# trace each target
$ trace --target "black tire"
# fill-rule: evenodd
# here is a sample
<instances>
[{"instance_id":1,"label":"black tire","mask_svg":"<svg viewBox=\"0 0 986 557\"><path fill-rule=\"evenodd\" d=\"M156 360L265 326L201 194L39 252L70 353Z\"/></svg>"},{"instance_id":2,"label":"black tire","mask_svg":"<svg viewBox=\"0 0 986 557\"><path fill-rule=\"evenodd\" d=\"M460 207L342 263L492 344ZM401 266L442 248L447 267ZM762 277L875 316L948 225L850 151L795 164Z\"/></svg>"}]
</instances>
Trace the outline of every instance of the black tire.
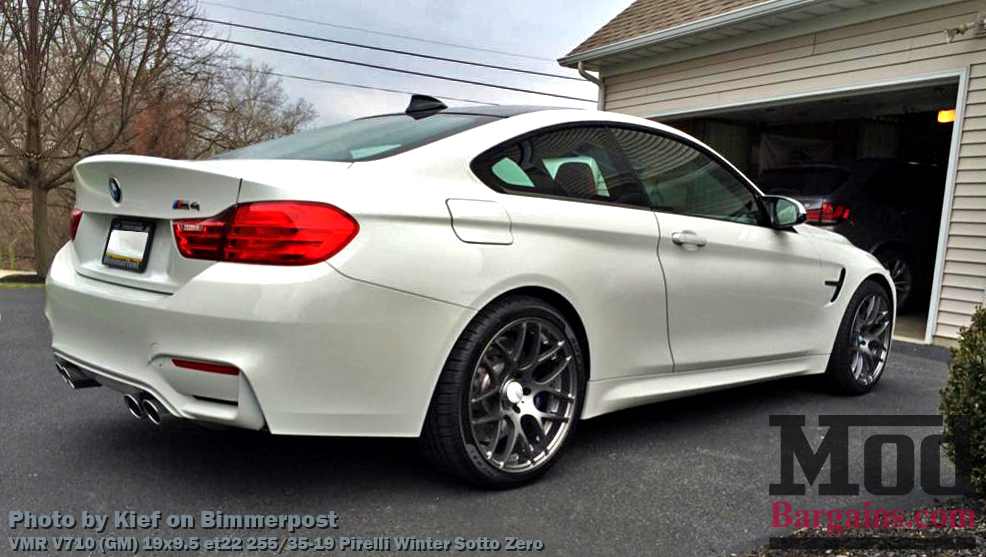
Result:
<instances>
[{"instance_id":1,"label":"black tire","mask_svg":"<svg viewBox=\"0 0 986 557\"><path fill-rule=\"evenodd\" d=\"M914 259L906 250L891 247L879 250L876 254L877 258L891 274L895 283L897 310L902 311L908 309L913 302L920 287L919 274Z\"/></svg>"},{"instance_id":2,"label":"black tire","mask_svg":"<svg viewBox=\"0 0 986 557\"><path fill-rule=\"evenodd\" d=\"M887 327L885 344L880 367L875 377L870 380L857 378L852 369L854 357L852 345L856 337L853 330L854 321L862 304L872 296L882 299L889 311L891 304L891 299L886 289L872 279L863 282L851 298L839 327L825 375L826 384L837 393L848 395L862 395L872 390L883 376L886 360L889 355L893 324L892 319Z\"/></svg>"},{"instance_id":3,"label":"black tire","mask_svg":"<svg viewBox=\"0 0 986 557\"><path fill-rule=\"evenodd\" d=\"M464 481L485 487L504 488L519 486L540 478L558 461L575 432L585 399L586 370L582 348L572 327L558 310L539 299L527 296L511 296L496 301L480 311L465 329L454 346L446 362L431 401L421 438L425 455L433 462ZM533 469L526 471L507 471L490 463L474 433L477 426L469 420L477 402L470 402L470 394L477 377L484 375L479 362L498 336L514 324L526 320L534 320L561 335L571 350L566 352L569 363L558 366L565 368L566 379L576 390L574 401L552 403L557 406L564 405L571 418L565 420L567 431ZM519 412L518 405L513 405L496 394L490 398L505 406L497 411L507 413L512 408ZM503 373L488 393L510 381L505 367ZM492 448L499 447L502 424L498 421ZM537 329L538 344L542 338L542 328ZM537 360L539 352L535 352L532 360ZM504 466L511 455L504 456ZM533 404L533 399L520 402ZM492 377L493 373L485 372L485 376ZM522 335L528 335L526 325Z\"/></svg>"}]
</instances>

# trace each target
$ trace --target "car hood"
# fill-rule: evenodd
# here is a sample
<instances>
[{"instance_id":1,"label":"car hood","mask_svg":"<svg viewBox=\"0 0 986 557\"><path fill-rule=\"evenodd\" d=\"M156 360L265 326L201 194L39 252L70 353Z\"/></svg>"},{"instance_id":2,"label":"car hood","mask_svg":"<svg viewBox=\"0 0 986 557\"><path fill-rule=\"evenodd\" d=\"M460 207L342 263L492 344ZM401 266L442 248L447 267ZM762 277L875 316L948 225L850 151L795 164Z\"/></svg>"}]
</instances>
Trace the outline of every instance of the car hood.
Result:
<instances>
[{"instance_id":1,"label":"car hood","mask_svg":"<svg viewBox=\"0 0 986 557\"><path fill-rule=\"evenodd\" d=\"M848 239L842 235L832 231L810 225L804 224L797 227L797 231L815 240L847 245L852 245Z\"/></svg>"},{"instance_id":2,"label":"car hood","mask_svg":"<svg viewBox=\"0 0 986 557\"><path fill-rule=\"evenodd\" d=\"M844 236L835 232L810 225L805 224L797 227L798 232L810 237L815 241L826 242L832 244L849 247L866 256L870 260L882 266L878 259L872 254L854 245Z\"/></svg>"}]
</instances>

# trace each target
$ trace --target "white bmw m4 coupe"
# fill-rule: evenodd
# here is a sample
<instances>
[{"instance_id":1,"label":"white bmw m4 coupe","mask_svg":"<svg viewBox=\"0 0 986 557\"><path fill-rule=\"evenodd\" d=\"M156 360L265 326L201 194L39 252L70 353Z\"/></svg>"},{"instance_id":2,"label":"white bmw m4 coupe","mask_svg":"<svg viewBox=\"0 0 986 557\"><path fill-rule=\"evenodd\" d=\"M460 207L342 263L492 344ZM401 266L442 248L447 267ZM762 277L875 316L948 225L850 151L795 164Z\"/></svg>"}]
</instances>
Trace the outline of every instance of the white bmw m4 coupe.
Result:
<instances>
[{"instance_id":1,"label":"white bmw m4 coupe","mask_svg":"<svg viewBox=\"0 0 986 557\"><path fill-rule=\"evenodd\" d=\"M871 391L884 372L895 316L894 285L879 261L832 232L805 225L805 209L794 200L766 195L708 146L665 125L615 113L532 107L450 108L430 97L415 96L406 112L365 118L261 143L208 160L191 162L118 155L89 157L75 166L77 201L71 240L56 256L47 281L47 309L57 370L73 388L104 386L121 393L132 415L156 424L168 416L290 435L419 437L434 461L465 480L488 486L516 486L543 475L571 442L579 421L636 405L775 378L819 374L843 394Z\"/></svg>"}]
</instances>

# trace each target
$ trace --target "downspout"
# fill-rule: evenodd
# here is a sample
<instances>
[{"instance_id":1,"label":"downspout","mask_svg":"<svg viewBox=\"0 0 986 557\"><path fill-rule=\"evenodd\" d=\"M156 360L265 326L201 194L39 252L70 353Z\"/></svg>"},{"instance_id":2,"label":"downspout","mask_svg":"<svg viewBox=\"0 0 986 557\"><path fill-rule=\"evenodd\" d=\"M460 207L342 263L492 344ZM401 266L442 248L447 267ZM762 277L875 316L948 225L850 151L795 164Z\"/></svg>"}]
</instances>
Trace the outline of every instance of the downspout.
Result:
<instances>
[{"instance_id":1,"label":"downspout","mask_svg":"<svg viewBox=\"0 0 986 557\"><path fill-rule=\"evenodd\" d=\"M602 80L595 76L587 72L584 68L584 61L579 61L577 66L578 72L584 79L596 85L598 89L597 98L597 110L605 110L605 86Z\"/></svg>"}]
</instances>

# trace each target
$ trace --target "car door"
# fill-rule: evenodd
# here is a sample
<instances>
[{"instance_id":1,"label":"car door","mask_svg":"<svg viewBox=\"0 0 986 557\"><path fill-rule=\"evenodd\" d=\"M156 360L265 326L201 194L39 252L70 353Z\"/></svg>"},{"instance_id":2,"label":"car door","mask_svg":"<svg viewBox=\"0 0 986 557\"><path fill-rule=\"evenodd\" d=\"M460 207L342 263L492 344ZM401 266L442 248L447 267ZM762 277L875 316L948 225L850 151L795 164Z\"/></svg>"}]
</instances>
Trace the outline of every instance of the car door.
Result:
<instances>
[{"instance_id":1,"label":"car door","mask_svg":"<svg viewBox=\"0 0 986 557\"><path fill-rule=\"evenodd\" d=\"M613 133L638 176L658 220L661 238L657 249L668 293L668 330L676 372L739 366L808 355L817 341L819 312L832 292L824 288L817 251L812 241L795 230L770 229L759 194L745 179L713 154L673 136L638 128L613 128Z\"/></svg>"},{"instance_id":2,"label":"car door","mask_svg":"<svg viewBox=\"0 0 986 557\"><path fill-rule=\"evenodd\" d=\"M674 370L667 338L666 297L660 265L655 256L658 243L658 227L643 192L606 126L597 124L574 124L542 130L511 140L480 155L471 165L478 178L495 190L505 194L497 199L509 215L513 242L508 256L524 261L525 280L550 285L570 301L584 324L591 352L591 381L670 373Z\"/></svg>"}]
</instances>

